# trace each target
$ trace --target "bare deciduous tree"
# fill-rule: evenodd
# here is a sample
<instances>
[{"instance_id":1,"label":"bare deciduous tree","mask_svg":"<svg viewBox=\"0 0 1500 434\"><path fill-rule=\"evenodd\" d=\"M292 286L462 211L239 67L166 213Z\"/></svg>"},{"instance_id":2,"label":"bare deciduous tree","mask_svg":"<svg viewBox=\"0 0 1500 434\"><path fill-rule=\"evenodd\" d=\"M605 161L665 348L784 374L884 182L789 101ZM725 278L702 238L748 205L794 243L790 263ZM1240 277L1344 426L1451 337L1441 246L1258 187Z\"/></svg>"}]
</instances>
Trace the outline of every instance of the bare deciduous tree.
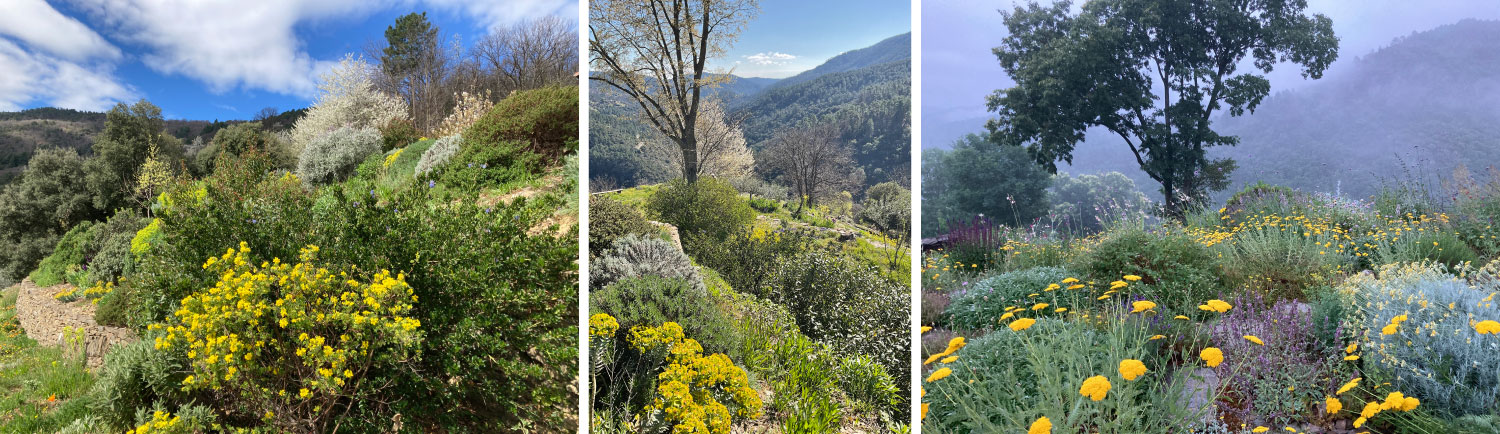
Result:
<instances>
[{"instance_id":1,"label":"bare deciduous tree","mask_svg":"<svg viewBox=\"0 0 1500 434\"><path fill-rule=\"evenodd\" d=\"M483 68L489 69L500 83L502 91L529 89L572 82L578 67L578 31L558 16L547 16L539 19L525 21L514 25L501 28L478 41L473 49L473 56Z\"/></svg>"},{"instance_id":2,"label":"bare deciduous tree","mask_svg":"<svg viewBox=\"0 0 1500 434\"><path fill-rule=\"evenodd\" d=\"M762 152L764 167L770 171L779 174L783 184L791 186L799 201L795 213L800 215L804 205L811 206L819 199L827 198L844 190L857 187L863 183L864 173L854 165L851 147L839 140L839 133L833 126L819 125L782 130L771 139L771 144Z\"/></svg>"},{"instance_id":3,"label":"bare deciduous tree","mask_svg":"<svg viewBox=\"0 0 1500 434\"><path fill-rule=\"evenodd\" d=\"M702 91L727 79L727 74L708 74L707 69L709 59L722 55L744 26L759 10L757 0L651 0L643 1L601 0L589 2L590 62L595 72L590 78L618 89L638 103L647 122L675 143L681 155L683 177L690 183L696 182L700 170L697 166L701 159L698 155L697 119L702 109Z\"/></svg>"}]
</instances>

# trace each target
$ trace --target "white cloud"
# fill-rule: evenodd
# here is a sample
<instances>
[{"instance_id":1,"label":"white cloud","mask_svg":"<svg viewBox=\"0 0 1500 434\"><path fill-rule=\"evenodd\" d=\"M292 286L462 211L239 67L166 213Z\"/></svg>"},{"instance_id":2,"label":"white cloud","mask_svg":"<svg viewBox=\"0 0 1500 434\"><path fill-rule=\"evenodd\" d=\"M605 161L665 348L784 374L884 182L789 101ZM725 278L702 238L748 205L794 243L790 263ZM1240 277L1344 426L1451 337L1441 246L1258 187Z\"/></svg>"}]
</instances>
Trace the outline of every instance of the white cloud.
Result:
<instances>
[{"instance_id":1,"label":"white cloud","mask_svg":"<svg viewBox=\"0 0 1500 434\"><path fill-rule=\"evenodd\" d=\"M491 28L530 18L561 13L567 17L576 17L577 1L559 0L491 1L443 0L265 0L250 2L231 0L71 0L103 27L105 32L118 40L142 45L146 48L141 60L149 67L164 74L176 74L201 81L213 92L220 93L235 89L260 90L311 98L317 94L316 76L336 64L339 56L319 60L309 54L295 32L296 26L328 20L360 20L375 12L395 7L419 9L423 5L446 9L474 17L478 22Z\"/></svg>"},{"instance_id":2,"label":"white cloud","mask_svg":"<svg viewBox=\"0 0 1500 434\"><path fill-rule=\"evenodd\" d=\"M760 65L780 65L789 63L798 56L772 51L774 52L766 52L743 56L753 64Z\"/></svg>"},{"instance_id":3,"label":"white cloud","mask_svg":"<svg viewBox=\"0 0 1500 434\"><path fill-rule=\"evenodd\" d=\"M110 64L88 66L42 53L29 52L11 41L0 39L0 111L15 111L37 102L43 102L50 106L102 112L117 102L126 102L139 98L133 89L116 81Z\"/></svg>"},{"instance_id":4,"label":"white cloud","mask_svg":"<svg viewBox=\"0 0 1500 434\"><path fill-rule=\"evenodd\" d=\"M5 12L0 14L0 35L12 37L29 46L43 50L71 61L84 61L96 58L115 60L121 56L120 51L91 29L82 23L59 12L43 0L7 0Z\"/></svg>"}]
</instances>

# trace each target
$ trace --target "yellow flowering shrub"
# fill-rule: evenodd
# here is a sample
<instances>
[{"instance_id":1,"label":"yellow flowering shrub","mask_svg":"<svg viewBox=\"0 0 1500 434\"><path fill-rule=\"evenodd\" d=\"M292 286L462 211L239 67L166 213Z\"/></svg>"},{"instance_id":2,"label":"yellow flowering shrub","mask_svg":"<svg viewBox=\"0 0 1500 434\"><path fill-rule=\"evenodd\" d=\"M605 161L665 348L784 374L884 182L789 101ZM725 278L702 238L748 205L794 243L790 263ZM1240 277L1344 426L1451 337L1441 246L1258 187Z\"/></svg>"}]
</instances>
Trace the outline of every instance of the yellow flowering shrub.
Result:
<instances>
[{"instance_id":1,"label":"yellow flowering shrub","mask_svg":"<svg viewBox=\"0 0 1500 434\"><path fill-rule=\"evenodd\" d=\"M180 417L161 411L154 411L151 419L133 429L127 434L170 433L188 433L193 431L183 424Z\"/></svg>"},{"instance_id":2,"label":"yellow flowering shrub","mask_svg":"<svg viewBox=\"0 0 1500 434\"><path fill-rule=\"evenodd\" d=\"M138 258L144 255L150 251L152 245L159 236L160 233L161 219L158 218L139 231L131 241L130 252Z\"/></svg>"},{"instance_id":3,"label":"yellow flowering shrub","mask_svg":"<svg viewBox=\"0 0 1500 434\"><path fill-rule=\"evenodd\" d=\"M638 416L644 432L670 432L674 434L704 433L727 434L733 417L751 419L760 417L762 402L756 392L749 387L747 374L723 354L704 355L698 342L684 336L679 324L668 322L659 327L638 326L631 329L628 342L647 359L664 361L667 365L657 377L655 384L656 394Z\"/></svg>"},{"instance_id":4,"label":"yellow flowering shrub","mask_svg":"<svg viewBox=\"0 0 1500 434\"><path fill-rule=\"evenodd\" d=\"M218 411L246 414L285 431L322 430L339 412L335 407L349 405L371 386L364 376L374 365L404 362L414 355L421 337L420 322L409 316L416 298L402 275L381 270L364 283L345 272L334 272L316 265L318 246L307 246L301 250L298 264L283 263L279 258L256 265L246 244L207 260L202 268L222 277L213 287L195 292L182 300L179 309L163 322L148 327L155 348L186 358L191 370L181 383L184 390L208 390L229 398Z\"/></svg>"}]
</instances>

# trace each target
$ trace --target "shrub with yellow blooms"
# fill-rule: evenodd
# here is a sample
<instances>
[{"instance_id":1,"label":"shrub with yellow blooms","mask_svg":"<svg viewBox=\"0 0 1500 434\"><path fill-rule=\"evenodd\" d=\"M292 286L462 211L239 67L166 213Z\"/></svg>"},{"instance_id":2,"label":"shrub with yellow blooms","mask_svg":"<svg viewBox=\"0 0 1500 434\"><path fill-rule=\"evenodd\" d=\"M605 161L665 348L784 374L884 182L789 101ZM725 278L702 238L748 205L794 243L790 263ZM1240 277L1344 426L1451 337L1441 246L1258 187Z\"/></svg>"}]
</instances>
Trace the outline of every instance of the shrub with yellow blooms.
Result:
<instances>
[{"instance_id":1,"label":"shrub with yellow blooms","mask_svg":"<svg viewBox=\"0 0 1500 434\"><path fill-rule=\"evenodd\" d=\"M222 277L213 287L195 292L182 300L179 309L163 322L148 327L156 349L186 358L192 370L182 381L183 390L204 390L224 398L217 411L265 423L284 431L325 431L342 410L381 385L366 375L373 367L404 363L413 357L422 336L420 322L409 316L417 299L403 277L383 270L363 280L347 271L337 272L317 266L318 246L308 246L301 250L298 264L284 263L278 258L256 264L246 243L204 263L202 268Z\"/></svg>"},{"instance_id":2,"label":"shrub with yellow blooms","mask_svg":"<svg viewBox=\"0 0 1500 434\"><path fill-rule=\"evenodd\" d=\"M617 320L608 314L600 313L590 317L590 342L607 350L591 357L592 394L595 405L594 425L611 424L611 428L646 433L728 433L733 419L751 419L760 417L763 404L758 394L750 388L747 373L723 354L704 355L702 346L695 340L685 336L682 327L673 321L657 326L634 326L623 336L629 350L622 352L611 351L619 329ZM632 408L628 399L614 399L622 392L629 392L639 388L651 391L639 408Z\"/></svg>"}]
</instances>

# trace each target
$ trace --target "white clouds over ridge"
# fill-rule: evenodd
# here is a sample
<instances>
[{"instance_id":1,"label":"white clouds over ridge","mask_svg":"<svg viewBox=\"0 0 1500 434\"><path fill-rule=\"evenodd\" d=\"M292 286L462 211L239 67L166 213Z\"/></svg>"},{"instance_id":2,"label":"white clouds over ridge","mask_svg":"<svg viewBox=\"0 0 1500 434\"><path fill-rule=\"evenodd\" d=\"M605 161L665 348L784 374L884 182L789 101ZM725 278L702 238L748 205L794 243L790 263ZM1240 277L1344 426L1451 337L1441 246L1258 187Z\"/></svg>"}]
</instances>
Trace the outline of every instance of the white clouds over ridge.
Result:
<instances>
[{"instance_id":1,"label":"white clouds over ridge","mask_svg":"<svg viewBox=\"0 0 1500 434\"><path fill-rule=\"evenodd\" d=\"M744 56L747 60L754 64L761 65L779 65L788 63L797 58L797 56L785 53L775 52L773 51Z\"/></svg>"},{"instance_id":2,"label":"white clouds over ridge","mask_svg":"<svg viewBox=\"0 0 1500 434\"><path fill-rule=\"evenodd\" d=\"M178 76L203 83L211 92L220 93L234 90L265 91L311 99L316 93L315 78L337 62L340 55L321 60L310 55L295 31L300 26L327 20L356 21L393 8L419 9L424 6L471 16L480 27L493 28L549 14L575 20L578 1L560 0L260 0L251 2L236 0L59 0L79 12L88 25L63 14L43 0L0 0L0 110L10 110L40 101L56 106L93 110L105 109L114 102L137 98L133 89L114 76L114 68L122 61L138 61L164 76ZM125 55L111 41L131 50Z\"/></svg>"}]
</instances>

